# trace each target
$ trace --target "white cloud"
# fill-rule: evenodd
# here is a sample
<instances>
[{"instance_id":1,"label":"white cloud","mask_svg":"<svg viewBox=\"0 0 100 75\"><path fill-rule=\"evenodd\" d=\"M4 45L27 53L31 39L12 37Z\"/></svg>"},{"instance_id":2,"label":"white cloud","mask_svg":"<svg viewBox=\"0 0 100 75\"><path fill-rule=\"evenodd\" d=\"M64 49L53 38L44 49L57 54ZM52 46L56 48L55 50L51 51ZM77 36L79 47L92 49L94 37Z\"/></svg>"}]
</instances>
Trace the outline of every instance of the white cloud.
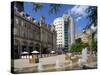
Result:
<instances>
[{"instance_id":1,"label":"white cloud","mask_svg":"<svg viewBox=\"0 0 100 75\"><path fill-rule=\"evenodd\" d=\"M77 23L82 17L77 17L76 19Z\"/></svg>"},{"instance_id":2,"label":"white cloud","mask_svg":"<svg viewBox=\"0 0 100 75\"><path fill-rule=\"evenodd\" d=\"M87 15L86 10L88 7L89 6L81 6L83 5L79 6L81 5L78 5L74 6L70 11L69 9L69 14L73 15L76 19L76 21L80 21L79 20Z\"/></svg>"}]
</instances>

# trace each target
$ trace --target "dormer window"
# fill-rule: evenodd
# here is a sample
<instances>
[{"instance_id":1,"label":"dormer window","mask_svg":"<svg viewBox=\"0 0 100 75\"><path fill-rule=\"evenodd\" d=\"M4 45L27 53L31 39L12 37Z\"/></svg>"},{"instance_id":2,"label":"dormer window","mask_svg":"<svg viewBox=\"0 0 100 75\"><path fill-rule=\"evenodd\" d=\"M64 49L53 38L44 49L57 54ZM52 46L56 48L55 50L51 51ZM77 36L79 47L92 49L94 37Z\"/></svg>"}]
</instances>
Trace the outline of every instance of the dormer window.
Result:
<instances>
[{"instance_id":1,"label":"dormer window","mask_svg":"<svg viewBox=\"0 0 100 75\"><path fill-rule=\"evenodd\" d=\"M25 25L24 24L23 20L22 22L21 20L21 26Z\"/></svg>"}]
</instances>

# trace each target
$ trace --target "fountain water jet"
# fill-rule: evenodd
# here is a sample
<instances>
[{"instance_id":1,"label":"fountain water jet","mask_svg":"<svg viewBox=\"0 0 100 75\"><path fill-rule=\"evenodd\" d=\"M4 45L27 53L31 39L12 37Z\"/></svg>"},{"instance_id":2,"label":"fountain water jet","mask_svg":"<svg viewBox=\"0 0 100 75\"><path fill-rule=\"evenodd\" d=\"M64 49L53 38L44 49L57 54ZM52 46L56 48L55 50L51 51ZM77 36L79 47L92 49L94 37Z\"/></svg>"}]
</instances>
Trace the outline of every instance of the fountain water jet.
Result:
<instances>
[{"instance_id":1,"label":"fountain water jet","mask_svg":"<svg viewBox=\"0 0 100 75\"><path fill-rule=\"evenodd\" d=\"M80 67L81 67L87 64L88 56L87 52L87 48L83 48L85 49L82 49L81 59L78 60L78 63Z\"/></svg>"},{"instance_id":2,"label":"fountain water jet","mask_svg":"<svg viewBox=\"0 0 100 75\"><path fill-rule=\"evenodd\" d=\"M83 63L87 63L88 56L87 53L87 48L83 48L85 49L82 49L82 61Z\"/></svg>"},{"instance_id":3,"label":"fountain water jet","mask_svg":"<svg viewBox=\"0 0 100 75\"><path fill-rule=\"evenodd\" d=\"M56 69L57 71L60 67L60 64L58 58L56 61Z\"/></svg>"},{"instance_id":4,"label":"fountain water jet","mask_svg":"<svg viewBox=\"0 0 100 75\"><path fill-rule=\"evenodd\" d=\"M41 72L43 71L42 61L40 61L38 65L38 71Z\"/></svg>"}]
</instances>

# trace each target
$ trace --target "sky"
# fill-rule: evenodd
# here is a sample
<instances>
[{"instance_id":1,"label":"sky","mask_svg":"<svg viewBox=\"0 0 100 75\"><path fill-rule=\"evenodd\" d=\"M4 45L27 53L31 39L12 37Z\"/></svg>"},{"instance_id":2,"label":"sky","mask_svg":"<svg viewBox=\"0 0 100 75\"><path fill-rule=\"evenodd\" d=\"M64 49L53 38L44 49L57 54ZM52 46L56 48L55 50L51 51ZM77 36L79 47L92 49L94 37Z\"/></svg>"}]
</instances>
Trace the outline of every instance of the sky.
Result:
<instances>
[{"instance_id":1,"label":"sky","mask_svg":"<svg viewBox=\"0 0 100 75\"><path fill-rule=\"evenodd\" d=\"M86 10L89 6L84 5L86 6L80 5L73 5L63 4L59 11L55 14L56 13L50 13L52 14L48 13L49 5L50 4L44 3L44 7L36 12L33 10L33 4L29 2L25 2L24 5L24 9L25 13L29 14L31 16L37 20L38 21L39 21L41 16L44 16L45 18L46 23L49 24L53 24L54 19L58 17L60 17L64 14L66 13L66 14L70 15L74 18L75 26L76 33L78 33L82 32L84 27L87 25L88 25L89 20L88 20L86 16L87 16Z\"/></svg>"}]
</instances>

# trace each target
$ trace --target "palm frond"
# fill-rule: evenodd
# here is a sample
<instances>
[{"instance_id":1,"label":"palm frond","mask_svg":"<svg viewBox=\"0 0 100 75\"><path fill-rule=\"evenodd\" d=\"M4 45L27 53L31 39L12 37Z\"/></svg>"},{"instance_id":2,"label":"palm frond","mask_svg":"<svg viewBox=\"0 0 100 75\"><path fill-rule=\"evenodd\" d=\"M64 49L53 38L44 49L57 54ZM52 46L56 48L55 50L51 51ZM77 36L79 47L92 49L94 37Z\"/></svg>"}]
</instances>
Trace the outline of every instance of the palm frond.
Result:
<instances>
[{"instance_id":1,"label":"palm frond","mask_svg":"<svg viewBox=\"0 0 100 75\"><path fill-rule=\"evenodd\" d=\"M41 3L33 3L33 10L36 12L42 8L43 6L43 4Z\"/></svg>"},{"instance_id":2,"label":"palm frond","mask_svg":"<svg viewBox=\"0 0 100 75\"><path fill-rule=\"evenodd\" d=\"M90 6L87 11L88 15L87 17L90 21L90 24L94 24L96 27L97 23L97 7L95 6L96 7Z\"/></svg>"},{"instance_id":3,"label":"palm frond","mask_svg":"<svg viewBox=\"0 0 100 75\"><path fill-rule=\"evenodd\" d=\"M61 7L61 4L50 4L49 7L50 8L49 11L51 13L57 13Z\"/></svg>"}]
</instances>

